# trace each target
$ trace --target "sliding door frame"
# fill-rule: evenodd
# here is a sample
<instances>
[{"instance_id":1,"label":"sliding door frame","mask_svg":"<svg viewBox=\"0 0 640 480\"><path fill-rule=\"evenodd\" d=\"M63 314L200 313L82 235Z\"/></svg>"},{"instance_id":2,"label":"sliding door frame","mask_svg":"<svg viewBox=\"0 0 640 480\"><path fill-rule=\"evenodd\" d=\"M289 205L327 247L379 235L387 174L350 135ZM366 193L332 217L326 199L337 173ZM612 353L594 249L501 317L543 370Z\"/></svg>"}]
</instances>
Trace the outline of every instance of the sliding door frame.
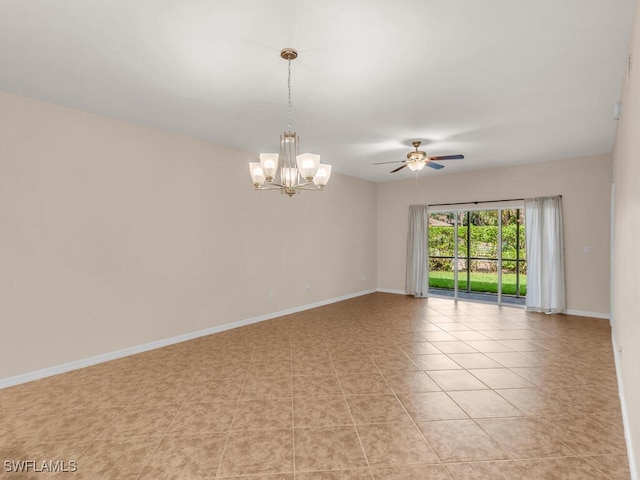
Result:
<instances>
[{"instance_id":1,"label":"sliding door frame","mask_svg":"<svg viewBox=\"0 0 640 480\"><path fill-rule=\"evenodd\" d=\"M502 273L503 257L502 252L503 224L502 215L504 210L513 210L522 211L524 208L523 201L513 200L506 205L490 206L491 202L486 202L488 205L455 205L459 208L428 208L428 216L435 213L454 213L454 247L453 268L454 286L453 290L454 296L454 300L459 300L459 287L458 282L459 278L458 263L460 258L458 245L459 235L459 224L462 217L467 214L467 254L466 258L467 292L471 293L470 272L470 236L471 232L470 217L470 211L485 211L496 210L497 212L497 271L497 291L496 295L497 305L504 305L502 291ZM520 297L519 273L520 265L520 251L519 247L520 233L519 217L516 232L516 297ZM510 302L505 305L514 306ZM427 263L427 268L429 272L429 263ZM511 204L516 201L519 203Z\"/></svg>"}]
</instances>

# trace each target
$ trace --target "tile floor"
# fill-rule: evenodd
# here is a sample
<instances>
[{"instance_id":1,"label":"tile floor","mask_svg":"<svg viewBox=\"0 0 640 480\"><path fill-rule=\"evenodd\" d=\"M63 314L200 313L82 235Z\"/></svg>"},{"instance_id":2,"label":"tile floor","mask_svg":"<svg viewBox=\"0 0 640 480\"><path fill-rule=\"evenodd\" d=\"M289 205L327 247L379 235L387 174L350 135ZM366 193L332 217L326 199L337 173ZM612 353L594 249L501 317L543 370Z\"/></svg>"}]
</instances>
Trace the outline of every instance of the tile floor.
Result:
<instances>
[{"instance_id":1,"label":"tile floor","mask_svg":"<svg viewBox=\"0 0 640 480\"><path fill-rule=\"evenodd\" d=\"M195 479L240 478L259 480L288 480L629 479L608 320L528 314L521 309L378 293L152 351L0 391L0 461L76 460L78 472L22 474L0 470L0 479Z\"/></svg>"}]
</instances>

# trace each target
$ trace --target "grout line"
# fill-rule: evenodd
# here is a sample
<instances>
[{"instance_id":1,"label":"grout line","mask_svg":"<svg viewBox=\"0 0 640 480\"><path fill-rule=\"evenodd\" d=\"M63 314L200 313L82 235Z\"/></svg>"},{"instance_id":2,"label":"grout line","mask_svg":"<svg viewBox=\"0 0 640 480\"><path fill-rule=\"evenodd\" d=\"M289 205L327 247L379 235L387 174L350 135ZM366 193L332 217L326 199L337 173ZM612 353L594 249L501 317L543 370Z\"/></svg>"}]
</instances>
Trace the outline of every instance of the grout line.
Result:
<instances>
[{"instance_id":1,"label":"grout line","mask_svg":"<svg viewBox=\"0 0 640 480\"><path fill-rule=\"evenodd\" d=\"M289 331L289 345L290 367L291 409L292 440L292 465L294 480L296 475L296 446L295 423L295 398L293 388L294 388L293 371L293 354L292 333L293 332Z\"/></svg>"},{"instance_id":2,"label":"grout line","mask_svg":"<svg viewBox=\"0 0 640 480\"><path fill-rule=\"evenodd\" d=\"M185 406L187 402L183 401L180 405L174 416L171 421L168 425L163 433L163 436L167 434L181 411L182 411Z\"/></svg>"},{"instance_id":3,"label":"grout line","mask_svg":"<svg viewBox=\"0 0 640 480\"><path fill-rule=\"evenodd\" d=\"M426 436L419 427L416 422L412 415L410 415L404 404L401 401L394 389L390 385L387 380L384 374L380 369L373 358L369 358L374 364L374 365L378 373L383 379L388 388L390 389L395 399L409 418L413 425L417 430L419 434L425 441L442 466L443 462L440 456L437 452L431 445ZM418 370L426 374L423 370ZM449 474L448 470L446 474ZM437 385L435 381L433 382ZM438 385L439 389L441 387Z\"/></svg>"},{"instance_id":4,"label":"grout line","mask_svg":"<svg viewBox=\"0 0 640 480\"><path fill-rule=\"evenodd\" d=\"M329 354L331 363L342 394L343 399L346 405L352 422L352 426L355 432L365 460L371 479L374 480L374 475L371 466L369 462L368 456L363 443L350 407L347 400L347 396L340 380L340 377L336 368L333 356L327 345L327 350ZM358 345L362 350L362 345L358 343ZM363 352L366 356L366 353L363 348Z\"/></svg>"},{"instance_id":5,"label":"grout line","mask_svg":"<svg viewBox=\"0 0 640 480\"><path fill-rule=\"evenodd\" d=\"M221 478L222 465L224 460L224 456L228 445L236 415L239 409L239 405L248 379L248 371L252 361L255 350L255 346L252 346L252 352L251 357L249 361L249 364L244 374L243 383L236 401L236 405L234 411L231 422L229 425L229 429L226 433L227 435L224 446L221 453L218 467L215 478Z\"/></svg>"},{"instance_id":6,"label":"grout line","mask_svg":"<svg viewBox=\"0 0 640 480\"><path fill-rule=\"evenodd\" d=\"M589 465L593 467L594 469L603 474L609 478L613 480L615 480L615 478L608 475L603 469L599 468L597 464L592 462L587 458L591 458L595 456L607 456L602 454L597 454L595 455L586 455L579 457L581 458Z\"/></svg>"},{"instance_id":7,"label":"grout line","mask_svg":"<svg viewBox=\"0 0 640 480\"><path fill-rule=\"evenodd\" d=\"M163 434L161 437L160 435L158 442L155 447L150 453L140 470L139 474L136 476L136 480L139 479L147 465L148 465L154 454L155 454L159 447L165 437Z\"/></svg>"}]
</instances>

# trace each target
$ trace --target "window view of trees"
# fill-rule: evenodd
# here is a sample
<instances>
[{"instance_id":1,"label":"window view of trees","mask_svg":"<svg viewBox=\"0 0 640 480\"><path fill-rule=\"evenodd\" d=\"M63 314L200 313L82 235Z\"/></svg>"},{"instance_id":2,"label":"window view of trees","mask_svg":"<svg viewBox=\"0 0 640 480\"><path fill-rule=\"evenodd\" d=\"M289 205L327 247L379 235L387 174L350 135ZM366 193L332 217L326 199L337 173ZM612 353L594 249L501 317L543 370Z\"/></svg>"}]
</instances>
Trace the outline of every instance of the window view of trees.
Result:
<instances>
[{"instance_id":1,"label":"window view of trees","mask_svg":"<svg viewBox=\"0 0 640 480\"><path fill-rule=\"evenodd\" d=\"M458 271L458 291L497 293L499 288L498 269L499 248L502 256L501 273L503 295L525 296L526 292L526 252L524 214L523 209L504 209L438 213L431 214L429 220L429 283L432 288L454 289L454 268ZM457 222L458 253L457 261L455 257L455 226ZM501 244L499 244L499 229L501 229Z\"/></svg>"}]
</instances>

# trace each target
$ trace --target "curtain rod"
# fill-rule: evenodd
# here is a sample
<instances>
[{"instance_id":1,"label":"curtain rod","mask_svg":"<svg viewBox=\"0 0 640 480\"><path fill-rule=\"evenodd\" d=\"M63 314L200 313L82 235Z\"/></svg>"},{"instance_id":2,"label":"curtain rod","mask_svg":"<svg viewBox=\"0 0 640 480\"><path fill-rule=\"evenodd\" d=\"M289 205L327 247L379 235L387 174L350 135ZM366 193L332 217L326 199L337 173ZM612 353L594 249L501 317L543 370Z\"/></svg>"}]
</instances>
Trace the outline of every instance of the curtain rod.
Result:
<instances>
[{"instance_id":1,"label":"curtain rod","mask_svg":"<svg viewBox=\"0 0 640 480\"><path fill-rule=\"evenodd\" d=\"M484 201L474 201L460 202L448 203L432 204L428 204L428 206L446 206L465 205L474 204L476 205L482 203L496 203L500 202L519 201L524 201L524 198L515 198L513 199L492 200ZM562 195L557 195L557 196L562 198Z\"/></svg>"}]
</instances>

